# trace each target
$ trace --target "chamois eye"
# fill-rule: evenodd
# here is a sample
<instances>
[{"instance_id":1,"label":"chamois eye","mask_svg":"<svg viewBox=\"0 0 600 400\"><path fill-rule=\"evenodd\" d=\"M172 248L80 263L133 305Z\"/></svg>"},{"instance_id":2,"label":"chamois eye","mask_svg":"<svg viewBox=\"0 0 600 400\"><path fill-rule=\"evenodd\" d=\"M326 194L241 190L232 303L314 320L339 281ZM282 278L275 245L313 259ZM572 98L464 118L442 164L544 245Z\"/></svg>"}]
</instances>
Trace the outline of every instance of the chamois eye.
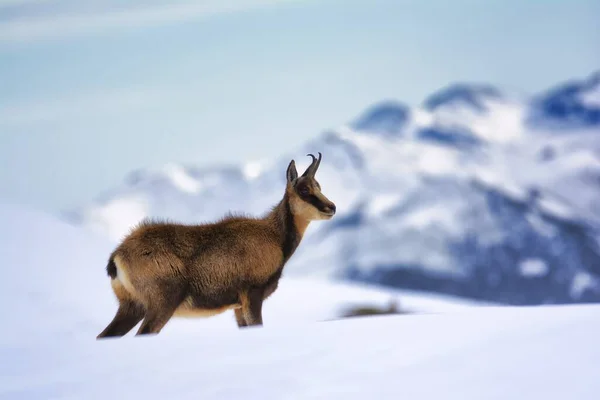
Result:
<instances>
[{"instance_id":1,"label":"chamois eye","mask_svg":"<svg viewBox=\"0 0 600 400\"><path fill-rule=\"evenodd\" d=\"M303 187L299 188L299 194L304 195L308 195L309 193L309 191L307 187Z\"/></svg>"}]
</instances>

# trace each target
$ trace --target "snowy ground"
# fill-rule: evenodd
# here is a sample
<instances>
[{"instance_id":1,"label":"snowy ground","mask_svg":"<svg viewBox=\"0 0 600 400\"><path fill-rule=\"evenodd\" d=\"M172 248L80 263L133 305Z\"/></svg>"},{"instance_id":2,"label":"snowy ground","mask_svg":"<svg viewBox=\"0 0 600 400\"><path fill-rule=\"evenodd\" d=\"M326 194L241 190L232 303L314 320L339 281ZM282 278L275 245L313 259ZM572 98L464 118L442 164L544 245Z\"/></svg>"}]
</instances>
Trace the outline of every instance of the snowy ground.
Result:
<instances>
[{"instance_id":1,"label":"snowy ground","mask_svg":"<svg viewBox=\"0 0 600 400\"><path fill-rule=\"evenodd\" d=\"M515 309L477 308L468 311L436 315L413 315L386 317L372 317L308 324L294 328L280 327L213 333L190 332L141 338L130 337L97 341L81 335L52 337L52 346L40 346L31 343L3 351L0 373L0 398L13 399L237 399L241 398L280 399L393 399L406 397L412 399L596 399L599 391L600 347L596 344L600 333L600 306L559 306Z\"/></svg>"},{"instance_id":2,"label":"snowy ground","mask_svg":"<svg viewBox=\"0 0 600 400\"><path fill-rule=\"evenodd\" d=\"M172 319L159 336L100 340L94 339L114 315L115 303L104 269L107 255L114 245L44 214L16 206L0 205L0 256L4 262L0 284L0 313L2 320L0 339L0 399L189 399L226 399L249 398L271 399L394 398L399 397L461 399L500 398L589 399L600 390L597 374L600 364L600 347L596 346L600 331L600 306L504 308L402 291L388 291L311 279L284 278L278 291L265 304L263 329L238 330L231 313L208 319ZM387 305L392 298L398 298L400 307L417 314L336 320L345 307L352 305Z\"/></svg>"}]
</instances>

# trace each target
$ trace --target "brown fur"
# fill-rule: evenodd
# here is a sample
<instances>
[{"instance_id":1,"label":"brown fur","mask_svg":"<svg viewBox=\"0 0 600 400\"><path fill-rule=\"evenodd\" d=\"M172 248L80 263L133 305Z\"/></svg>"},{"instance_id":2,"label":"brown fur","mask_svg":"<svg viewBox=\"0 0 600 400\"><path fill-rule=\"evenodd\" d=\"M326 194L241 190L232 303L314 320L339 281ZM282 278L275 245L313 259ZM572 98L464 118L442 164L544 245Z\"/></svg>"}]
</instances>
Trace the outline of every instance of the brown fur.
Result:
<instances>
[{"instance_id":1,"label":"brown fur","mask_svg":"<svg viewBox=\"0 0 600 400\"><path fill-rule=\"evenodd\" d=\"M318 161L313 155L313 162L302 176L298 177L294 161L290 162L287 171L287 183L283 198L271 211L261 218L230 215L217 222L199 225L186 225L157 221L142 221L111 254L107 268L113 291L119 302L119 307L113 320L97 337L123 336L143 319L137 334L159 333L172 316L193 317L208 317L233 309L239 327L262 325L262 304L276 289L284 266L300 243L310 221L330 219L335 212L335 205L320 192L320 184L313 178L321 159L320 152Z\"/></svg>"}]
</instances>

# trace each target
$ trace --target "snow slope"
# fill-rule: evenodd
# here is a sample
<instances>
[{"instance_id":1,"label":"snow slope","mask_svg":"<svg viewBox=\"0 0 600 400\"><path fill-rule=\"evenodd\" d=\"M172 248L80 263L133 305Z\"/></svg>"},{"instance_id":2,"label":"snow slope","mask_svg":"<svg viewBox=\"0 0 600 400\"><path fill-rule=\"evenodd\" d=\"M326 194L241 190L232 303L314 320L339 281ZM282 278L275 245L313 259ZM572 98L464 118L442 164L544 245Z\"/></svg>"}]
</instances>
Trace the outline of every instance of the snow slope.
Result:
<instances>
[{"instance_id":1,"label":"snow slope","mask_svg":"<svg viewBox=\"0 0 600 400\"><path fill-rule=\"evenodd\" d=\"M56 337L68 337L79 330L93 330L98 328L98 318L109 318L107 311L114 307L113 301L107 294L105 267L107 258L112 246L105 239L68 225L45 213L10 204L0 204L0 257L3 261L0 283L0 312L4 329L0 335L0 347L5 351L25 344Z\"/></svg>"},{"instance_id":2,"label":"snow slope","mask_svg":"<svg viewBox=\"0 0 600 400\"><path fill-rule=\"evenodd\" d=\"M307 153L323 152L323 161L317 176L325 194L337 204L338 213L332 221L312 223L305 240L289 264L289 274L358 280L405 288L431 291L512 304L538 304L600 301L600 152L600 125L594 122L598 104L590 100L600 89L596 76L565 84L528 98L509 94L485 84L453 84L429 96L420 107L411 108L390 99L374 105L349 123L319 135L294 152L275 159L247 165L201 168L170 165L156 171L135 171L120 186L106 192L90 203L68 213L69 221L118 241L130 226L147 216L162 217L184 222L200 222L217 219L229 210L261 215L283 196L286 166L293 157L301 170L310 162ZM521 267L532 260L543 266L536 275Z\"/></svg>"},{"instance_id":3,"label":"snow slope","mask_svg":"<svg viewBox=\"0 0 600 400\"><path fill-rule=\"evenodd\" d=\"M588 306L549 306L529 308L487 308L441 315L416 315L362 318L320 323L309 323L296 327L275 327L218 333L194 332L138 338L127 338L96 341L88 337L53 337L52 346L42 347L30 344L4 351L0 372L0 398L104 399L108 398L181 399L225 399L250 398L273 399L393 399L400 398L423 399L568 399L595 400L599 391L600 347L596 345L600 330L600 305Z\"/></svg>"},{"instance_id":4,"label":"snow slope","mask_svg":"<svg viewBox=\"0 0 600 400\"><path fill-rule=\"evenodd\" d=\"M595 399L600 387L597 372L600 365L600 347L596 346L600 328L600 306L491 307L446 298L308 279L283 278L280 288L265 304L264 328L239 330L230 314L208 319L172 319L159 336L133 337L96 341L95 336L113 316L115 306L103 266L112 244L50 216L18 206L0 204L0 256L4 262L3 278L0 282L0 313L3 323L0 335L0 399L166 399L210 399L235 398L288 399L331 398L360 399L370 396L384 399L397 397L464 399L496 398ZM391 298L399 298L401 306L417 313L398 316L353 318L333 321L347 305L387 305Z\"/></svg>"}]
</instances>

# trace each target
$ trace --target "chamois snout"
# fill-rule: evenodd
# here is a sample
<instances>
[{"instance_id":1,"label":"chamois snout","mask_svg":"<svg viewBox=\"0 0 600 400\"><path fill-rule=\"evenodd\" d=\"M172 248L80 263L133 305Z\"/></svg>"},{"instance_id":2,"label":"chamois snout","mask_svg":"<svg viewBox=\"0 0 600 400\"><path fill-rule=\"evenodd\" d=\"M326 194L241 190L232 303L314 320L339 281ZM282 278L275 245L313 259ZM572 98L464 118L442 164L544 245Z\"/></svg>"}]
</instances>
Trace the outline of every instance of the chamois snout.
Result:
<instances>
[{"instance_id":1,"label":"chamois snout","mask_svg":"<svg viewBox=\"0 0 600 400\"><path fill-rule=\"evenodd\" d=\"M324 206L322 212L327 215L331 215L331 216L335 215L336 209L336 207L334 203L332 202L330 202L330 204Z\"/></svg>"},{"instance_id":2,"label":"chamois snout","mask_svg":"<svg viewBox=\"0 0 600 400\"><path fill-rule=\"evenodd\" d=\"M321 193L319 188L312 191L306 200L310 203L316 208L323 218L320 219L328 219L334 216L336 211L336 206L334 203Z\"/></svg>"}]
</instances>

